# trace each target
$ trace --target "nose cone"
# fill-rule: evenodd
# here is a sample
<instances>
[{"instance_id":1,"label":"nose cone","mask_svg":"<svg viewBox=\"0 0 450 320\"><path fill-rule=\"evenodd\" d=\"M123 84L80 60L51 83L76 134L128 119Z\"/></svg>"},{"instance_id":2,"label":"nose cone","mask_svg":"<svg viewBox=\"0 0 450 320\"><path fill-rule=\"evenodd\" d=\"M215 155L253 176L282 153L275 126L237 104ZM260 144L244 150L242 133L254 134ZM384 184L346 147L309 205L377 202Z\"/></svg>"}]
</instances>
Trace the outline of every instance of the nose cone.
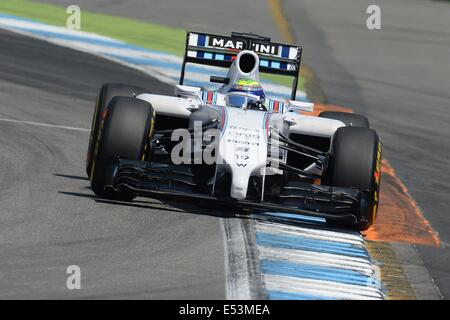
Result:
<instances>
[{"instance_id":1,"label":"nose cone","mask_svg":"<svg viewBox=\"0 0 450 320\"><path fill-rule=\"evenodd\" d=\"M231 180L230 197L241 200L246 198L248 189L249 178L253 175L260 174L260 169L266 166L267 154L267 144L266 113L258 111L246 110L226 107L227 116L225 131L220 141L219 148L219 160L224 166L225 170L231 173Z\"/></svg>"}]
</instances>

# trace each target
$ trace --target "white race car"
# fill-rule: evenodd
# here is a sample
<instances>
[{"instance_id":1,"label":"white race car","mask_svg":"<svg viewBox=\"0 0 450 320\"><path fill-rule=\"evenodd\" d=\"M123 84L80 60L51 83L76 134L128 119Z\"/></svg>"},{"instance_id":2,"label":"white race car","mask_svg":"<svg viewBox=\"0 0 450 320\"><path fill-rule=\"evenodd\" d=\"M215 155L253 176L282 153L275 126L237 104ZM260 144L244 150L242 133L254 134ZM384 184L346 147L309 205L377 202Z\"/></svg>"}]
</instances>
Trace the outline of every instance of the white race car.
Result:
<instances>
[{"instance_id":1,"label":"white race car","mask_svg":"<svg viewBox=\"0 0 450 320\"><path fill-rule=\"evenodd\" d=\"M368 120L360 115L336 112L322 112L318 117L304 114L313 111L314 104L295 100L301 57L301 47L270 42L270 38L244 33L233 33L227 36L188 32L185 55L179 83L176 87L174 97L148 93L146 89L120 84L104 84L100 90L95 108L87 156L87 171L95 195L115 200L130 201L137 196L162 197L207 201L249 211L275 211L325 218L329 224L365 231L374 221L377 213L380 186L381 144L376 132L370 128ZM213 91L183 84L187 63L191 63L228 68L226 77L211 76L210 81L221 85ZM259 72L289 76L293 78L291 98L284 101L268 98L259 81ZM203 73L207 70L197 67Z\"/></svg>"}]
</instances>

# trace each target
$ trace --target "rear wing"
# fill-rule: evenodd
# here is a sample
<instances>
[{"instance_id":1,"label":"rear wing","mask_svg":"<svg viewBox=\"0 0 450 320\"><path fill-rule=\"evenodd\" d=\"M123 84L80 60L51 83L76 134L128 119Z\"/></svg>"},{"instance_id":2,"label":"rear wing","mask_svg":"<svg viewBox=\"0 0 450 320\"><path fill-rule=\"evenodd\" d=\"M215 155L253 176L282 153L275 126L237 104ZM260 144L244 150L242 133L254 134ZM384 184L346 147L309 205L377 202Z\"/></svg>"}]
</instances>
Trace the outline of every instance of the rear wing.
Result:
<instances>
[{"instance_id":1,"label":"rear wing","mask_svg":"<svg viewBox=\"0 0 450 320\"><path fill-rule=\"evenodd\" d=\"M301 46L295 46L271 42L270 38L247 33L238 33L234 32L229 36L224 36L211 34L192 32L187 31L185 53L179 83L182 85L184 81L186 63L193 63L220 67L229 68L235 59L238 53L243 50L250 50L255 52L260 58L259 72L263 73L283 75L293 77L291 99L295 100L298 82L302 50Z\"/></svg>"}]
</instances>

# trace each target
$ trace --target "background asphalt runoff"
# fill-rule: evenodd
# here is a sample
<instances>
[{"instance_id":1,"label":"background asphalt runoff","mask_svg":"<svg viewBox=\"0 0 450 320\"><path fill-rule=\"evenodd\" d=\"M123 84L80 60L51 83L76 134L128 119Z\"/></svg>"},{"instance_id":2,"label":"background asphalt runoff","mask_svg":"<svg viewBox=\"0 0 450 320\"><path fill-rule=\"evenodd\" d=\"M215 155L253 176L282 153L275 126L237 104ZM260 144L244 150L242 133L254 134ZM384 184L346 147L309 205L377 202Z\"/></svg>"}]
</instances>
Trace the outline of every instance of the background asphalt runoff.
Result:
<instances>
[{"instance_id":1,"label":"background asphalt runoff","mask_svg":"<svg viewBox=\"0 0 450 320\"><path fill-rule=\"evenodd\" d=\"M159 201L139 199L134 206L95 202L85 172L85 155L89 136L89 132L75 131L0 121L0 299L11 298L82 298L225 299L224 254L222 234L219 218L195 208L180 204L163 204ZM151 92L171 94L172 88L138 72L98 58L19 35L0 30L0 118L14 119L85 128L89 128L97 91L101 83L109 81L123 82L147 87ZM81 290L69 291L66 287L66 267L77 264L81 269Z\"/></svg>"},{"instance_id":2,"label":"background asphalt runoff","mask_svg":"<svg viewBox=\"0 0 450 320\"><path fill-rule=\"evenodd\" d=\"M384 156L394 167L442 241L443 248L418 247L418 252L445 298L450 299L450 214L449 210L450 188L450 28L450 1L412 0L366 1L356 0L283 0L283 7L295 37L304 47L304 62L312 68L330 103L352 108L357 112L367 115L383 141ZM381 30L367 30L366 25L368 4L378 4L381 9Z\"/></svg>"}]
</instances>

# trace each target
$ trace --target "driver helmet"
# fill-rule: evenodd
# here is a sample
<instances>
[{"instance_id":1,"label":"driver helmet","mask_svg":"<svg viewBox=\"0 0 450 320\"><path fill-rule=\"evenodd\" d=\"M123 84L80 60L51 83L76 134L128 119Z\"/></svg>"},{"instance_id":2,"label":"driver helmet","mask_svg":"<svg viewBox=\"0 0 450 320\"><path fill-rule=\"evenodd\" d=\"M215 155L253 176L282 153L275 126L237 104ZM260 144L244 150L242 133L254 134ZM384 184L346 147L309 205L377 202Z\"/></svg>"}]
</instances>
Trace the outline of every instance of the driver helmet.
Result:
<instances>
[{"instance_id":1,"label":"driver helmet","mask_svg":"<svg viewBox=\"0 0 450 320\"><path fill-rule=\"evenodd\" d=\"M261 107L265 99L265 95L261 85L258 81L251 79L243 79L241 78L232 85L226 97L227 103L230 106L243 108L247 108L256 106Z\"/></svg>"}]
</instances>

